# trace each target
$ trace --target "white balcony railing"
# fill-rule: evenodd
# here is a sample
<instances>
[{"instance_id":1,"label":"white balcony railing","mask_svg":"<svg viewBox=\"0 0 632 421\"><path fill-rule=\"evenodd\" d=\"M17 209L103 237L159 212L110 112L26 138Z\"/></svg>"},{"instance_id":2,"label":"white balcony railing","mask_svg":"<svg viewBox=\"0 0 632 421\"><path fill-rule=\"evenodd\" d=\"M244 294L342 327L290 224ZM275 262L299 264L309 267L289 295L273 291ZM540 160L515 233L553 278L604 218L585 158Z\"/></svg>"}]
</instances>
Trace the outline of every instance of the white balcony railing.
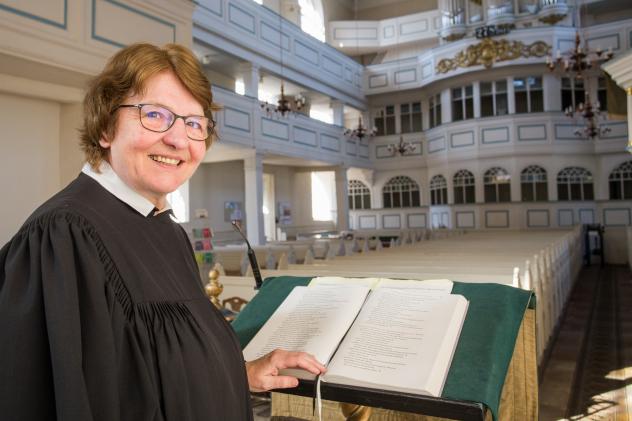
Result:
<instances>
[{"instance_id":1,"label":"white balcony railing","mask_svg":"<svg viewBox=\"0 0 632 421\"><path fill-rule=\"evenodd\" d=\"M297 26L266 7L257 4L251 0L197 0L193 19L193 36L194 46L202 55L206 51L221 50L231 56L254 64L264 71L279 75L283 74L284 78L304 87L341 100L357 108L363 109L365 105L365 98L361 87L363 66L334 48L305 33Z\"/></svg>"},{"instance_id":2,"label":"white balcony railing","mask_svg":"<svg viewBox=\"0 0 632 421\"><path fill-rule=\"evenodd\" d=\"M256 98L247 97L219 87L213 87L214 101L222 105L223 109L217 115L219 135L222 143L236 147L253 148L268 153L311 160L317 160L334 165L344 164L355 167L366 168L370 166L368 143L348 139L343 136L343 127L324 123L301 114L290 115L282 118L267 115L261 108L260 103Z\"/></svg>"}]
</instances>

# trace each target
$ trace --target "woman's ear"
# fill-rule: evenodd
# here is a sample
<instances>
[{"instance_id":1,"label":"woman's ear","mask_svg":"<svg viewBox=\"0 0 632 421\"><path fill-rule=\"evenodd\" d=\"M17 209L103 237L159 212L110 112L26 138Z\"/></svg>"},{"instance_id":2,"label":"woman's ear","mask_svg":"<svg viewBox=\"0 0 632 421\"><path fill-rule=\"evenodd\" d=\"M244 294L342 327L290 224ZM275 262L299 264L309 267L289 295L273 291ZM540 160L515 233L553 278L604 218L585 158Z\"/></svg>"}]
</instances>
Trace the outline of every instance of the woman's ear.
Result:
<instances>
[{"instance_id":1,"label":"woman's ear","mask_svg":"<svg viewBox=\"0 0 632 421\"><path fill-rule=\"evenodd\" d=\"M111 141L110 141L105 133L104 132L99 140L99 142L100 146L105 149L109 149L111 146Z\"/></svg>"}]
</instances>

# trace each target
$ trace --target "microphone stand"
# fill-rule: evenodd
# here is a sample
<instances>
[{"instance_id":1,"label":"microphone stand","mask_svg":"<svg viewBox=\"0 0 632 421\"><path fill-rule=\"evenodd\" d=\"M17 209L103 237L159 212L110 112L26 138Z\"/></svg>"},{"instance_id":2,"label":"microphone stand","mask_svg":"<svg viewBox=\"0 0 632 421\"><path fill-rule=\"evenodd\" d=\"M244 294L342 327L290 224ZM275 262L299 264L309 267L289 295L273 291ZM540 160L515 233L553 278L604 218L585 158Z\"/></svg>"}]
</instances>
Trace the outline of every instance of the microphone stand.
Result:
<instances>
[{"instance_id":1,"label":"microphone stand","mask_svg":"<svg viewBox=\"0 0 632 421\"><path fill-rule=\"evenodd\" d=\"M240 235L246 243L247 247L247 253L248 257L253 273L255 280L255 285L254 289L259 290L261 286L263 281L261 276L259 267L257 262L255 253L246 237L239 227L237 221L233 220L231 223L233 227Z\"/></svg>"}]
</instances>

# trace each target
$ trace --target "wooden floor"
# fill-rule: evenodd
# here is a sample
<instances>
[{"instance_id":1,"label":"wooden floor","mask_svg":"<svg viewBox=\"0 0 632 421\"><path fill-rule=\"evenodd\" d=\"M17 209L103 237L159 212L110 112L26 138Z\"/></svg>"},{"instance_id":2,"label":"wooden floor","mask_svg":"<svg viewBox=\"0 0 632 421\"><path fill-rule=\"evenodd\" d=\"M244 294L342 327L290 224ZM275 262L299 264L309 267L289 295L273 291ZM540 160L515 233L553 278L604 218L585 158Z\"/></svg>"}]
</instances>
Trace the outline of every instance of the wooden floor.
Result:
<instances>
[{"instance_id":1,"label":"wooden floor","mask_svg":"<svg viewBox=\"0 0 632 421\"><path fill-rule=\"evenodd\" d=\"M607 266L600 268L597 264L581 270L580 278L572 295L549 359L542 374L540 384L540 420L632 420L632 330L632 274L627 266Z\"/></svg>"}]
</instances>

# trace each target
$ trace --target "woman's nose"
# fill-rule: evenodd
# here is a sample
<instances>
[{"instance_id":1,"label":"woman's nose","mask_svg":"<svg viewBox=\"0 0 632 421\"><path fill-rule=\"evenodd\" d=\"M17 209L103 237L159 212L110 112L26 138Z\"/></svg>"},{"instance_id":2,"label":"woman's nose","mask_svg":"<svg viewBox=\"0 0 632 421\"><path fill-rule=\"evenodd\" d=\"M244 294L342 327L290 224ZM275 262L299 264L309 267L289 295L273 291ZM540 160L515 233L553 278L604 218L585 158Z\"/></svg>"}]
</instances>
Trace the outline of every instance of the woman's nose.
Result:
<instances>
[{"instance_id":1,"label":"woman's nose","mask_svg":"<svg viewBox=\"0 0 632 421\"><path fill-rule=\"evenodd\" d=\"M186 131L185 123L183 118L178 117L171 128L164 133L163 139L165 143L177 149L183 148L187 146L188 141L188 137Z\"/></svg>"}]
</instances>

